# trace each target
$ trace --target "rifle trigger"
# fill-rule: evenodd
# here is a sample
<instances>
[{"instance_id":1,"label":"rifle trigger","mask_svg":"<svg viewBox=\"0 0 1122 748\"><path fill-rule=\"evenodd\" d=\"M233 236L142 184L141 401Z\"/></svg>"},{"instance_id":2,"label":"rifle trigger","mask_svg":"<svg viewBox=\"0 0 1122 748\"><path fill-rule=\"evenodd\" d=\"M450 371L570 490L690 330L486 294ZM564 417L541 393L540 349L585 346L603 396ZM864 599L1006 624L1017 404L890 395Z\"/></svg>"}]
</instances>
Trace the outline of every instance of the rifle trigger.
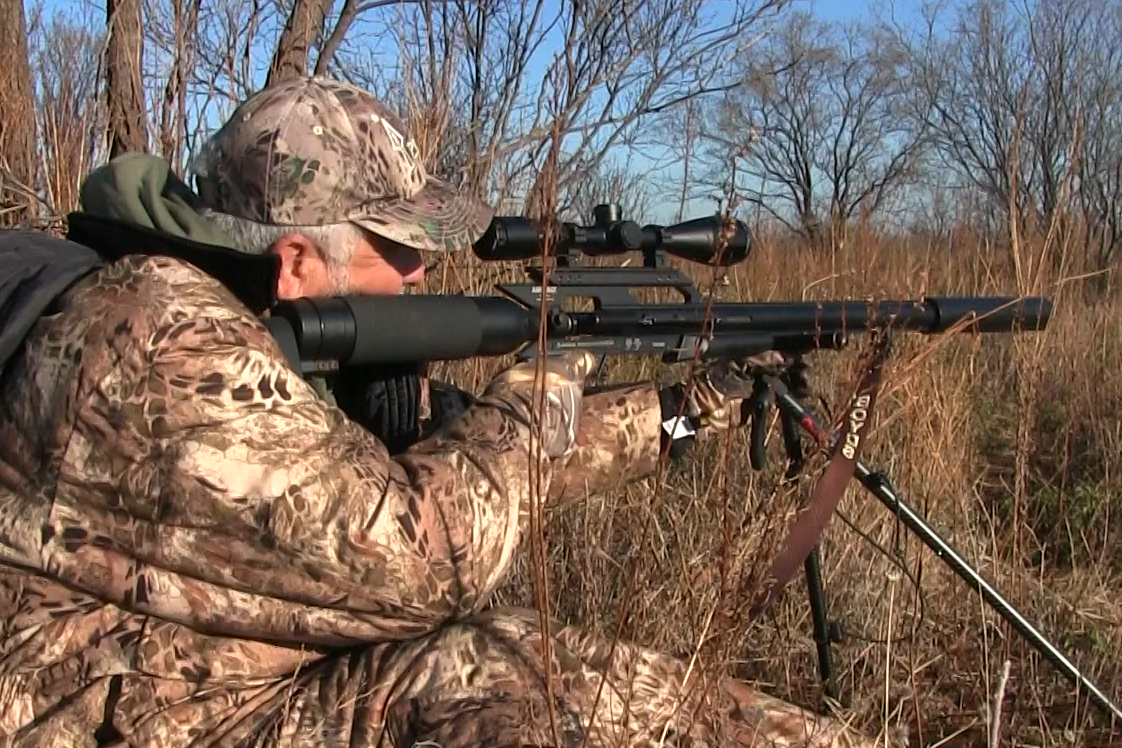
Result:
<instances>
[{"instance_id":1,"label":"rifle trigger","mask_svg":"<svg viewBox=\"0 0 1122 748\"><path fill-rule=\"evenodd\" d=\"M772 394L769 386L760 378L756 378L753 387L753 391L748 401L751 419L749 456L752 467L758 471L763 469L766 464L766 455L765 436L767 427Z\"/></svg>"}]
</instances>

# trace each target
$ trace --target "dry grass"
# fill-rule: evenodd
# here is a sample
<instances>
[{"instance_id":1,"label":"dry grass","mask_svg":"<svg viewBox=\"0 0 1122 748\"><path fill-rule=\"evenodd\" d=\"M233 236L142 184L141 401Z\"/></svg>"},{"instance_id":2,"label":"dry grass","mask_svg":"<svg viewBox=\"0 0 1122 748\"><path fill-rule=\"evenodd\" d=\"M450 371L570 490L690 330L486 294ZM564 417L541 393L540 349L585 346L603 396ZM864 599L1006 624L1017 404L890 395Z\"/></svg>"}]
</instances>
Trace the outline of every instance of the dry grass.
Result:
<instances>
[{"instance_id":1,"label":"dry grass","mask_svg":"<svg viewBox=\"0 0 1122 748\"><path fill-rule=\"evenodd\" d=\"M749 300L975 294L1047 293L1057 303L1047 332L1017 336L902 337L896 342L866 460L887 470L896 488L948 541L1113 699L1122 700L1117 651L1122 640L1122 559L1116 552L1115 509L1122 509L1122 371L1122 297L1108 285L1085 279L1058 284L1055 279L1071 275L1076 241L1044 237L1019 243L1016 254L963 236L937 245L921 241L852 236L847 249L827 258L765 239L717 292L721 298ZM796 703L824 709L805 587L797 576L781 604L758 622L725 615L743 575L759 575L752 558L777 538L781 444L773 431L769 471L751 471L742 435L727 453L716 444L671 469L657 495L652 482L633 485L546 514L551 615L611 636L616 632L682 656L695 656L704 637L704 659ZM1002 687L998 731L1003 745L1122 745L1108 721L882 506L854 481L822 545L822 559L831 616L842 620L849 636L834 652L843 710L890 745L986 745L995 731L989 717L1007 660L1010 674ZM852 381L856 350L811 356L816 391L836 408ZM472 266L438 272L434 287L485 292L498 276ZM450 366L447 373L464 386L479 388L499 361ZM533 606L532 573L525 564L500 599ZM615 362L615 380L668 375L648 362ZM621 598L630 583L636 591L621 623ZM798 490L805 496L821 460L815 460ZM858 531L903 563L905 575Z\"/></svg>"}]
</instances>

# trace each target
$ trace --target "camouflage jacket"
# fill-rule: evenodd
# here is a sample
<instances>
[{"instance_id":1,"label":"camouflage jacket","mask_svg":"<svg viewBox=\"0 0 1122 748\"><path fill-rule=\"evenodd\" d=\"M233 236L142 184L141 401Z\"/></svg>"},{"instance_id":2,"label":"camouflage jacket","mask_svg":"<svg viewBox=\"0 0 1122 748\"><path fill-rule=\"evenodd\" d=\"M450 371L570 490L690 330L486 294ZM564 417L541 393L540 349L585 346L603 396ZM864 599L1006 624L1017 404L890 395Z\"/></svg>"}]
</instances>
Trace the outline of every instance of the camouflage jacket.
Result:
<instances>
[{"instance_id":1,"label":"camouflage jacket","mask_svg":"<svg viewBox=\"0 0 1122 748\"><path fill-rule=\"evenodd\" d=\"M116 742L170 748L244 734L257 712L288 697L289 675L344 647L406 640L483 609L514 557L528 510L529 476L540 472L547 497L590 491L650 474L657 462L660 410L654 385L638 385L585 398L577 452L562 466L530 466L522 401L482 396L440 430L397 458L292 373L266 329L224 286L190 265L172 258L128 256L79 281L33 328L5 371L0 421L0 745L92 746Z\"/></svg>"}]
</instances>

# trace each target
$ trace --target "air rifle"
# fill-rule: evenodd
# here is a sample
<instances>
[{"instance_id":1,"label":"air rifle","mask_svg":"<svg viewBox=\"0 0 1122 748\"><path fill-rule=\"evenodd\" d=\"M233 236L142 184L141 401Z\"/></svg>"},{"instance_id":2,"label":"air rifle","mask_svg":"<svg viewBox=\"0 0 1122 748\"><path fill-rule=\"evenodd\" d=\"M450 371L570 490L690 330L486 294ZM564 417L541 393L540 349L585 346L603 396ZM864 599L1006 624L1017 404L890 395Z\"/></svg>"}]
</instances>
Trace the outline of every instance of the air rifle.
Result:
<instances>
[{"instance_id":1,"label":"air rifle","mask_svg":"<svg viewBox=\"0 0 1122 748\"><path fill-rule=\"evenodd\" d=\"M668 226L643 226L619 219L615 206L599 206L596 223L586 227L563 223L553 247L558 263L546 276L542 266L526 266L530 282L496 286L502 296L432 295L330 297L282 302L272 310L271 328L305 373L353 366L453 360L514 354L521 360L537 356L541 315L545 315L545 354L579 348L605 355L660 355L665 362L740 356L774 349L792 353L845 347L849 334L881 327L936 335L954 329L984 333L1008 333L1017 329L1043 329L1051 314L1050 300L1039 297L930 297L919 301L709 303L686 275L669 264L668 256L724 267L745 261L752 245L747 226L736 220L727 242L719 241L725 224L717 215ZM473 250L482 261L526 261L542 256L542 228L526 218L497 217ZM578 255L602 256L641 251L643 268L579 266ZM672 289L682 295L679 304L642 303L634 294L641 289ZM566 310L569 299L594 301L591 311Z\"/></svg>"},{"instance_id":2,"label":"air rifle","mask_svg":"<svg viewBox=\"0 0 1122 748\"><path fill-rule=\"evenodd\" d=\"M264 320L295 369L306 374L363 365L388 365L513 355L522 360L572 349L586 349L602 355L659 355L665 363L744 356L771 350L784 351L798 363L803 355L819 349L837 350L846 346L853 333L912 332L927 335L961 332L1002 333L1045 329L1051 315L1051 300L1039 297L933 297L911 300L724 303L707 299L684 273L670 264L669 257L724 268L744 261L751 254L752 238L744 223L714 215L668 226L645 225L621 218L617 205L596 207L593 224L558 223L548 241L544 226L522 217L496 217L472 250L481 261L533 261L550 249L554 267L526 264L528 282L497 285L500 296L424 295L307 298L279 303ZM787 375L777 377L761 376L748 406L753 409L750 457L754 469L763 467L763 426L771 401L778 405L791 476L804 462L798 429L810 434L826 452L849 457L844 478L855 477L1072 683L1086 689L1107 714L1122 717L1121 711L1007 601L895 492L884 473L867 467L845 443L849 434L825 427L798 398L798 389ZM821 671L829 695L834 695L830 643L841 639L827 620L816 548L803 554ZM613 256L640 252L642 267L581 266L580 258ZM644 303L635 294L642 289L672 289L682 297L677 303ZM851 416L868 398L859 387L848 412ZM572 310L569 300L592 300L592 310ZM542 321L546 332L543 346L539 345ZM879 363L864 372L879 375Z\"/></svg>"}]
</instances>

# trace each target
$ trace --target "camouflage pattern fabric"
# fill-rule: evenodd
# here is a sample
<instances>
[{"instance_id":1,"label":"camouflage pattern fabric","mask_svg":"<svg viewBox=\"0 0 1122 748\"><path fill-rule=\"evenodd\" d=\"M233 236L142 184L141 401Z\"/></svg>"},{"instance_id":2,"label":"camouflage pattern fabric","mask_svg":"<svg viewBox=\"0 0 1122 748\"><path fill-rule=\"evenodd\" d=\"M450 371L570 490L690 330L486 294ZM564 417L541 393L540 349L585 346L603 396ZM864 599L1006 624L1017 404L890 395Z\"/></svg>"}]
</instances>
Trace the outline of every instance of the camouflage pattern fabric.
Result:
<instances>
[{"instance_id":1,"label":"camouflage pattern fabric","mask_svg":"<svg viewBox=\"0 0 1122 748\"><path fill-rule=\"evenodd\" d=\"M700 683L685 663L636 646L599 641L570 626L550 628L548 668L536 612L484 608L514 558L528 510L529 475L539 471L549 496L649 476L657 460L659 410L654 385L639 385L585 398L575 447L549 439L568 428L562 416L538 428L556 459L542 454L532 465L526 372L510 374L435 433L397 459L294 375L264 327L217 282L176 259L133 256L113 264L70 289L55 312L39 321L6 375L0 420L0 746L103 746L300 746L551 746L549 688L561 746L848 745L840 727L731 681ZM561 391L574 373L554 372Z\"/></svg>"},{"instance_id":2,"label":"camouflage pattern fabric","mask_svg":"<svg viewBox=\"0 0 1122 748\"><path fill-rule=\"evenodd\" d=\"M351 221L383 237L415 249L446 252L468 249L490 224L494 211L482 202L427 174L414 140L409 137L399 117L365 91L345 83L319 76L294 79L266 88L243 103L203 149L192 165L203 207L262 223L281 225L318 225Z\"/></svg>"}]
</instances>

